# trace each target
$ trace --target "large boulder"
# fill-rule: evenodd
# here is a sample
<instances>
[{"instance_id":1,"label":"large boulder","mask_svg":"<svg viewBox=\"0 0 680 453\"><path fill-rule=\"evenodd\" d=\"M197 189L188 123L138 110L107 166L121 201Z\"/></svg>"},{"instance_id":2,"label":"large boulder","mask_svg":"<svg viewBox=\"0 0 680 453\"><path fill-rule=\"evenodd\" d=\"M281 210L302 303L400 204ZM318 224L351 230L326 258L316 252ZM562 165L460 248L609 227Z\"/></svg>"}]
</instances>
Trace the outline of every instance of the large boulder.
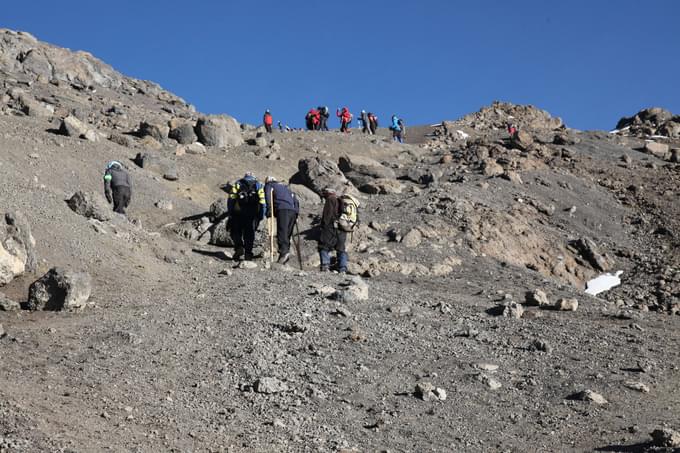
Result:
<instances>
[{"instance_id":1,"label":"large boulder","mask_svg":"<svg viewBox=\"0 0 680 453\"><path fill-rule=\"evenodd\" d=\"M199 118L195 130L199 141L207 146L225 147L226 146L241 146L244 142L240 129L240 126L234 118L224 115L219 116L211 116Z\"/></svg>"},{"instance_id":2,"label":"large boulder","mask_svg":"<svg viewBox=\"0 0 680 453\"><path fill-rule=\"evenodd\" d=\"M295 183L300 182L318 194L321 195L324 188L328 187L340 192L344 192L348 191L355 192L356 190L352 184L345 176L334 162L329 160L316 157L311 157L299 160L298 167L299 172L292 178L291 183Z\"/></svg>"},{"instance_id":3,"label":"large boulder","mask_svg":"<svg viewBox=\"0 0 680 453\"><path fill-rule=\"evenodd\" d=\"M35 271L37 264L35 252L35 241L31 233L30 227L24 216L18 212L11 212L5 214L3 221L0 225L0 286L4 286L18 276L26 272L31 272Z\"/></svg>"},{"instance_id":4,"label":"large boulder","mask_svg":"<svg viewBox=\"0 0 680 453\"><path fill-rule=\"evenodd\" d=\"M511 138L510 142L513 147L524 151L528 150L530 146L534 143L533 137L527 132L523 130L518 130L520 131L515 132Z\"/></svg>"},{"instance_id":5,"label":"large boulder","mask_svg":"<svg viewBox=\"0 0 680 453\"><path fill-rule=\"evenodd\" d=\"M403 190L403 186L400 182L395 179L390 179L379 178L366 182L359 187L359 191L369 194L401 194Z\"/></svg>"},{"instance_id":6,"label":"large boulder","mask_svg":"<svg viewBox=\"0 0 680 453\"><path fill-rule=\"evenodd\" d=\"M663 159L669 159L670 155L669 146L666 144L654 142L647 142L645 145L645 151L648 153L653 155L658 158Z\"/></svg>"},{"instance_id":7,"label":"large boulder","mask_svg":"<svg viewBox=\"0 0 680 453\"><path fill-rule=\"evenodd\" d=\"M213 222L217 221L225 217L228 211L228 198L220 198L213 202L209 208L210 216L210 220Z\"/></svg>"},{"instance_id":8,"label":"large boulder","mask_svg":"<svg viewBox=\"0 0 680 453\"><path fill-rule=\"evenodd\" d=\"M321 200L320 196L317 193L305 186L300 184L290 184L291 191L295 194L299 201L301 207L317 205L320 204Z\"/></svg>"},{"instance_id":9,"label":"large boulder","mask_svg":"<svg viewBox=\"0 0 680 453\"><path fill-rule=\"evenodd\" d=\"M346 174L349 173L355 173L376 178L395 179L396 177L395 172L374 159L365 156L353 155L346 155L339 158L338 168Z\"/></svg>"},{"instance_id":10,"label":"large boulder","mask_svg":"<svg viewBox=\"0 0 680 453\"><path fill-rule=\"evenodd\" d=\"M197 136L194 129L194 125L188 122L171 122L171 128L169 132L169 138L176 140L178 143L186 145L191 144L197 141Z\"/></svg>"},{"instance_id":11,"label":"large boulder","mask_svg":"<svg viewBox=\"0 0 680 453\"><path fill-rule=\"evenodd\" d=\"M85 136L89 129L84 123L74 116L70 115L62 120L59 130L60 133L67 136L80 138Z\"/></svg>"},{"instance_id":12,"label":"large boulder","mask_svg":"<svg viewBox=\"0 0 680 453\"><path fill-rule=\"evenodd\" d=\"M67 271L60 268L52 268L42 277L30 285L27 306L28 310L78 310L84 308L90 296L92 289L92 281L90 275L85 273Z\"/></svg>"},{"instance_id":13,"label":"large boulder","mask_svg":"<svg viewBox=\"0 0 680 453\"><path fill-rule=\"evenodd\" d=\"M166 179L174 181L178 179L176 161L173 159L151 151L138 153L134 160L135 164L144 169L163 176Z\"/></svg>"},{"instance_id":14,"label":"large boulder","mask_svg":"<svg viewBox=\"0 0 680 453\"><path fill-rule=\"evenodd\" d=\"M217 223L212 225L211 230L210 239L209 243L212 245L224 247L233 247L234 245L233 241L230 234L229 223L229 218L223 218Z\"/></svg>"},{"instance_id":15,"label":"large boulder","mask_svg":"<svg viewBox=\"0 0 680 453\"><path fill-rule=\"evenodd\" d=\"M148 136L152 137L159 142L163 142L164 139L168 137L169 132L169 128L167 125L158 123L141 122L138 131L138 136L141 138Z\"/></svg>"},{"instance_id":16,"label":"large boulder","mask_svg":"<svg viewBox=\"0 0 680 453\"><path fill-rule=\"evenodd\" d=\"M89 219L91 218L101 221L109 221L112 217L112 212L109 205L105 204L104 200L96 195L88 194L81 191L76 191L66 202L69 207L76 213Z\"/></svg>"}]
</instances>

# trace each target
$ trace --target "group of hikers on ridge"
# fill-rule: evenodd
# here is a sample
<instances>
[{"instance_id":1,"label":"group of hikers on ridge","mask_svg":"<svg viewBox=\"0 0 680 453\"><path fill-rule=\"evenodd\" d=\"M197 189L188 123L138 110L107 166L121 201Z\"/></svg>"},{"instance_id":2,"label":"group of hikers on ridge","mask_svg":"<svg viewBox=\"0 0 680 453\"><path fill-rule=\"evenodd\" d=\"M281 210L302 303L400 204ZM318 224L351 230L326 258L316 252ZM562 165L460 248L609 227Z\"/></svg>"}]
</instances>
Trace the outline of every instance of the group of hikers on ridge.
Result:
<instances>
[{"instance_id":1,"label":"group of hikers on ridge","mask_svg":"<svg viewBox=\"0 0 680 453\"><path fill-rule=\"evenodd\" d=\"M261 222L266 218L271 219L269 235L273 242L273 226L276 222L276 234L278 250L278 264L286 264L291 258L291 243L300 210L298 198L290 188L272 176L267 176L262 184L251 172L247 172L243 177L228 186L229 197L227 205L228 227L234 246L233 260L253 260L256 234ZM359 202L349 194L340 194L332 188L326 188L321 192L325 201L319 224L318 250L320 259L320 271L329 271L331 267L331 252L336 251L337 271L343 273L347 271L349 257L346 248L347 235L353 232L358 222L358 212ZM117 213L125 215L132 196L132 184L130 175L119 161L110 161L106 166L103 177L105 195L109 203L113 203L113 210ZM297 234L298 248L297 253L302 268L299 243L300 239L299 230Z\"/></svg>"},{"instance_id":2,"label":"group of hikers on ridge","mask_svg":"<svg viewBox=\"0 0 680 453\"><path fill-rule=\"evenodd\" d=\"M307 130L312 131L329 131L328 124L328 120L330 116L330 109L326 106L320 106L315 108L311 108L305 116L305 125ZM359 118L359 122L363 133L371 135L375 135L378 127L378 116L373 113L362 110ZM389 129L392 133L393 140L402 143L405 135L405 126L403 120L396 115L392 115ZM349 133L354 116L347 107L336 109L336 115L340 122L340 132ZM263 116L263 124L267 132L271 133L273 129L273 118L271 112L267 109ZM279 120L278 129L282 132L292 130L287 126L284 127Z\"/></svg>"}]
</instances>

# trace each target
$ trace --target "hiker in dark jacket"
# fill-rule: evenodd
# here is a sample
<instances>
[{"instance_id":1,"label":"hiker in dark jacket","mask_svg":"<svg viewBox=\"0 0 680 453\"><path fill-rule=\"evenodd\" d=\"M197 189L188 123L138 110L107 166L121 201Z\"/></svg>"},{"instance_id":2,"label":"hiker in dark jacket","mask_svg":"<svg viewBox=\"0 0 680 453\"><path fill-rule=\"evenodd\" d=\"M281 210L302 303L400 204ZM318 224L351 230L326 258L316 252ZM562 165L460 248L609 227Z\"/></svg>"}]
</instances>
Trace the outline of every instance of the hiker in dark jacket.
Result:
<instances>
[{"instance_id":1,"label":"hiker in dark jacket","mask_svg":"<svg viewBox=\"0 0 680 453\"><path fill-rule=\"evenodd\" d=\"M265 180L265 192L267 203L267 217L272 216L272 209L277 225L276 233L279 254L278 263L284 264L290 259L290 240L292 236L296 220L299 213L299 203L297 198L288 186L276 181L275 177L269 176Z\"/></svg>"},{"instance_id":2,"label":"hiker in dark jacket","mask_svg":"<svg viewBox=\"0 0 680 453\"><path fill-rule=\"evenodd\" d=\"M318 110L320 114L320 121L319 130L324 131L328 131L329 129L327 124L330 114L329 110L327 106L322 106L318 108Z\"/></svg>"},{"instance_id":3,"label":"hiker in dark jacket","mask_svg":"<svg viewBox=\"0 0 680 453\"><path fill-rule=\"evenodd\" d=\"M230 217L230 231L235 250L234 259L252 260L254 257L253 252L255 237L260 221L264 218L266 211L266 202L263 185L249 172L247 172L244 177L232 185L228 203L228 210Z\"/></svg>"},{"instance_id":4,"label":"hiker in dark jacket","mask_svg":"<svg viewBox=\"0 0 680 453\"><path fill-rule=\"evenodd\" d=\"M107 165L104 175L104 189L106 198L109 203L113 203L113 208L114 212L126 215L125 209L129 206L131 198L131 193L132 183L129 175L120 162L116 161L110 161Z\"/></svg>"},{"instance_id":5,"label":"hiker in dark jacket","mask_svg":"<svg viewBox=\"0 0 680 453\"><path fill-rule=\"evenodd\" d=\"M320 234L318 248L320 256L320 269L322 272L329 271L331 262L330 253L334 249L337 254L337 261L338 271L342 273L347 272L348 259L348 255L346 251L346 243L347 233L341 230L337 227L337 223L340 217L341 204L336 191L330 188L323 189L323 195L325 202L322 213L320 225Z\"/></svg>"}]
</instances>

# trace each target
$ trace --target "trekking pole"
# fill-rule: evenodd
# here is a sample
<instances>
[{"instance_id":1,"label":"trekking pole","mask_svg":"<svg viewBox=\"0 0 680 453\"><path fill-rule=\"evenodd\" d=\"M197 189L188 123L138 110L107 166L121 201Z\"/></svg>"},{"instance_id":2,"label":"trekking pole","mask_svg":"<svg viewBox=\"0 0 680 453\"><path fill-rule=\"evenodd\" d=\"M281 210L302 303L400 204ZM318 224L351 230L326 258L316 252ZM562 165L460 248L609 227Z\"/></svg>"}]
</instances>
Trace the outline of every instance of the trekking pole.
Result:
<instances>
[{"instance_id":1,"label":"trekking pole","mask_svg":"<svg viewBox=\"0 0 680 453\"><path fill-rule=\"evenodd\" d=\"M274 215L273 194L273 190L271 190L269 204L270 202L270 216L269 220L270 230L270 262L273 262L274 254Z\"/></svg>"},{"instance_id":2,"label":"trekking pole","mask_svg":"<svg viewBox=\"0 0 680 453\"><path fill-rule=\"evenodd\" d=\"M298 222L296 217L295 221L296 239L294 242L296 249L300 270L303 270L303 266L302 259L300 243L300 236Z\"/></svg>"}]
</instances>

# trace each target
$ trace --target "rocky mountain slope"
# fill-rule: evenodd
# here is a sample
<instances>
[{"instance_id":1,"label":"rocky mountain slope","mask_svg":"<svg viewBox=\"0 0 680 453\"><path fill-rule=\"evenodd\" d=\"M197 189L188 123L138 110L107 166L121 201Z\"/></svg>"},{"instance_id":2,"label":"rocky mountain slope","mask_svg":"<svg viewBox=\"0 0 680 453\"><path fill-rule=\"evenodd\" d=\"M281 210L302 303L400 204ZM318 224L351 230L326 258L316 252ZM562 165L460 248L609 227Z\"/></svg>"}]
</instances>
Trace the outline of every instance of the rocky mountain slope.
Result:
<instances>
[{"instance_id":1,"label":"rocky mountain slope","mask_svg":"<svg viewBox=\"0 0 680 453\"><path fill-rule=\"evenodd\" d=\"M154 83L127 78L93 56L48 45L25 33L0 29L0 193L5 219L0 231L0 335L0 451L183 451L674 451L678 443L680 320L680 222L677 117L659 109L646 110L620 122L615 133L576 131L536 107L497 103L465 117L433 128L414 128L404 145L392 143L386 130L376 135L298 132L266 134L227 115L207 116ZM302 271L294 258L286 267L268 263L264 256L248 266L232 261L224 208L224 186L249 171L289 181L301 199ZM351 243L351 276L317 272L315 225L321 210L320 190L329 185L358 195L362 222ZM106 161L122 161L135 181L128 219L112 213L103 198L102 175ZM71 298L68 310L43 310L29 300L29 286L56 266ZM621 285L595 297L583 293L588 281L604 272L623 271ZM512 138L504 128L511 121L521 130Z\"/></svg>"}]
</instances>

